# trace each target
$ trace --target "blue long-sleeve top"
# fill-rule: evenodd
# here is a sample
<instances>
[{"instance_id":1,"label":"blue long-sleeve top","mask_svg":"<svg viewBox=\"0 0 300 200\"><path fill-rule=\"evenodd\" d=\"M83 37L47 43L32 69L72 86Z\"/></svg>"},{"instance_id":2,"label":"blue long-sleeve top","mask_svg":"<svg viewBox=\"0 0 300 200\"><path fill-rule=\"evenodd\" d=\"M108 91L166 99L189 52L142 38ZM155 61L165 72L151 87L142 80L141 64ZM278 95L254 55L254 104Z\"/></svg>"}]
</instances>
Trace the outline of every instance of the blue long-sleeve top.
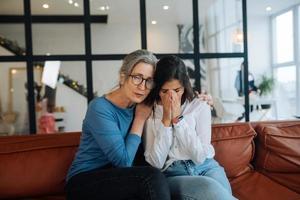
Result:
<instances>
[{"instance_id":1,"label":"blue long-sleeve top","mask_svg":"<svg viewBox=\"0 0 300 200\"><path fill-rule=\"evenodd\" d=\"M140 136L130 133L131 126L134 116L135 107L133 106L129 108L121 108L115 105L103 96L93 100L89 105L85 118L83 121L82 133L79 147L68 173L67 177L67 181L76 174L92 170L110 164L116 167L127 167L131 166L141 140Z\"/></svg>"}]
</instances>

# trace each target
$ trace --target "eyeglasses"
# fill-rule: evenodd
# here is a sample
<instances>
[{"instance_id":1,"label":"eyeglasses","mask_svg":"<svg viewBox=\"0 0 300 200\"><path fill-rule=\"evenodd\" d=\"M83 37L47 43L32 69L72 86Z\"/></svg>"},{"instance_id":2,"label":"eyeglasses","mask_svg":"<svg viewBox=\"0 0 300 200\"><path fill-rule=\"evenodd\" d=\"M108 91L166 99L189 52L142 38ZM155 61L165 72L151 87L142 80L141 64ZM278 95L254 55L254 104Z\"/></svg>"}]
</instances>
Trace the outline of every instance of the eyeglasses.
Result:
<instances>
[{"instance_id":1,"label":"eyeglasses","mask_svg":"<svg viewBox=\"0 0 300 200\"><path fill-rule=\"evenodd\" d=\"M150 90L151 89L154 87L154 82L152 78L144 79L141 75L128 75L131 77L132 81L133 84L138 86L138 85L142 84L145 79L145 86L145 87Z\"/></svg>"}]
</instances>

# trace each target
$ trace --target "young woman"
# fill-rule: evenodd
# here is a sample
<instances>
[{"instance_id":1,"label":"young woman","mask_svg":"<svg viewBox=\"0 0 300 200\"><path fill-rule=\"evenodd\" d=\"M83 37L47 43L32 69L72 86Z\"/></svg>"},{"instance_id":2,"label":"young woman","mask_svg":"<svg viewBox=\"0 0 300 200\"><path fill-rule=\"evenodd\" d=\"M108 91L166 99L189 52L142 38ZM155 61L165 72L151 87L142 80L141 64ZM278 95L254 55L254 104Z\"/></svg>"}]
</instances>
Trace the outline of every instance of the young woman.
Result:
<instances>
[{"instance_id":1,"label":"young woman","mask_svg":"<svg viewBox=\"0 0 300 200\"><path fill-rule=\"evenodd\" d=\"M145 103L149 105L154 105L153 112L146 123L145 132L145 139L144 143L145 147L145 158L148 163L157 168L162 170L166 176L170 187L172 199L223 199L221 200L233 199L230 185L223 168L213 158L215 153L211 141L211 111L208 104L202 101L194 96L185 65L181 59L175 56L168 56L163 58L158 62L154 76L155 86L146 99Z\"/></svg>"},{"instance_id":2,"label":"young woman","mask_svg":"<svg viewBox=\"0 0 300 200\"><path fill-rule=\"evenodd\" d=\"M124 58L120 73L119 87L115 90L101 97L94 99L89 105L83 124L81 140L76 156L68 172L66 189L67 199L75 200L80 199L88 200L91 199L139 199L166 200L170 199L170 194L167 182L164 176L159 170L152 167L131 167L135 155L141 140L143 126L151 111L147 106L140 104L147 96L153 87L153 74L155 69L156 57L151 53L145 50L138 50L131 53Z\"/></svg>"}]
</instances>

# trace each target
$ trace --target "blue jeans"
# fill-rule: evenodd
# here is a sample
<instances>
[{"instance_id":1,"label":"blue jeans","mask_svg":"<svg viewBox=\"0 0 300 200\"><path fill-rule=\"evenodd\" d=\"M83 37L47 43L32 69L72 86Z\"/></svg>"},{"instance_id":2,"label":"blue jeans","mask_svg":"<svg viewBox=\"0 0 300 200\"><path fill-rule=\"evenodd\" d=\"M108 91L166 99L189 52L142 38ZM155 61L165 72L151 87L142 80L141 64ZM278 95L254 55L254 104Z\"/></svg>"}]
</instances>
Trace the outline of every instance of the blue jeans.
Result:
<instances>
[{"instance_id":1,"label":"blue jeans","mask_svg":"<svg viewBox=\"0 0 300 200\"><path fill-rule=\"evenodd\" d=\"M231 187L224 170L214 159L206 159L203 163L199 165L195 165L191 160L186 160L176 161L171 164L164 172L167 178L171 192L172 200L209 200L230 200L235 199L232 195Z\"/></svg>"}]
</instances>

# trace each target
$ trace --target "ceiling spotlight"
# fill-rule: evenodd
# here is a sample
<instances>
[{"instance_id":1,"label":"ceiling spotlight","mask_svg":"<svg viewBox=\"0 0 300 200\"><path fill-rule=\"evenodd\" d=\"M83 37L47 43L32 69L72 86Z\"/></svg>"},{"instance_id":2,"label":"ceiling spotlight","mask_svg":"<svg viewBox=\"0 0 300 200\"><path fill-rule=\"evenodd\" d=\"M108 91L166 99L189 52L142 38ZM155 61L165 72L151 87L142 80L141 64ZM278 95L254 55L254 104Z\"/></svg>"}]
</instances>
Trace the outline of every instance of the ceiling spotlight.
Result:
<instances>
[{"instance_id":1,"label":"ceiling spotlight","mask_svg":"<svg viewBox=\"0 0 300 200\"><path fill-rule=\"evenodd\" d=\"M97 9L104 11L105 10L105 6L102 6Z\"/></svg>"},{"instance_id":2,"label":"ceiling spotlight","mask_svg":"<svg viewBox=\"0 0 300 200\"><path fill-rule=\"evenodd\" d=\"M49 5L47 4L43 4L42 7L46 9L50 8L49 7Z\"/></svg>"},{"instance_id":3,"label":"ceiling spotlight","mask_svg":"<svg viewBox=\"0 0 300 200\"><path fill-rule=\"evenodd\" d=\"M266 9L267 13L268 12L272 10L272 7L271 6L267 6Z\"/></svg>"},{"instance_id":4,"label":"ceiling spotlight","mask_svg":"<svg viewBox=\"0 0 300 200\"><path fill-rule=\"evenodd\" d=\"M16 68L15 70L14 68L11 72L12 74L16 74L17 72Z\"/></svg>"},{"instance_id":5,"label":"ceiling spotlight","mask_svg":"<svg viewBox=\"0 0 300 200\"><path fill-rule=\"evenodd\" d=\"M68 2L69 4L73 4L73 0L69 0Z\"/></svg>"},{"instance_id":6,"label":"ceiling spotlight","mask_svg":"<svg viewBox=\"0 0 300 200\"><path fill-rule=\"evenodd\" d=\"M109 10L111 8L108 6L109 5L105 6L106 10Z\"/></svg>"},{"instance_id":7,"label":"ceiling spotlight","mask_svg":"<svg viewBox=\"0 0 300 200\"><path fill-rule=\"evenodd\" d=\"M156 23L157 25L157 21L153 20L152 22L151 20L151 24L155 25Z\"/></svg>"},{"instance_id":8,"label":"ceiling spotlight","mask_svg":"<svg viewBox=\"0 0 300 200\"><path fill-rule=\"evenodd\" d=\"M163 8L164 10L168 10L169 8L169 6L168 5L164 5Z\"/></svg>"},{"instance_id":9,"label":"ceiling spotlight","mask_svg":"<svg viewBox=\"0 0 300 200\"><path fill-rule=\"evenodd\" d=\"M46 56L50 56L52 54L50 53L46 53Z\"/></svg>"},{"instance_id":10,"label":"ceiling spotlight","mask_svg":"<svg viewBox=\"0 0 300 200\"><path fill-rule=\"evenodd\" d=\"M75 7L79 7L79 5L76 1L74 4Z\"/></svg>"}]
</instances>

